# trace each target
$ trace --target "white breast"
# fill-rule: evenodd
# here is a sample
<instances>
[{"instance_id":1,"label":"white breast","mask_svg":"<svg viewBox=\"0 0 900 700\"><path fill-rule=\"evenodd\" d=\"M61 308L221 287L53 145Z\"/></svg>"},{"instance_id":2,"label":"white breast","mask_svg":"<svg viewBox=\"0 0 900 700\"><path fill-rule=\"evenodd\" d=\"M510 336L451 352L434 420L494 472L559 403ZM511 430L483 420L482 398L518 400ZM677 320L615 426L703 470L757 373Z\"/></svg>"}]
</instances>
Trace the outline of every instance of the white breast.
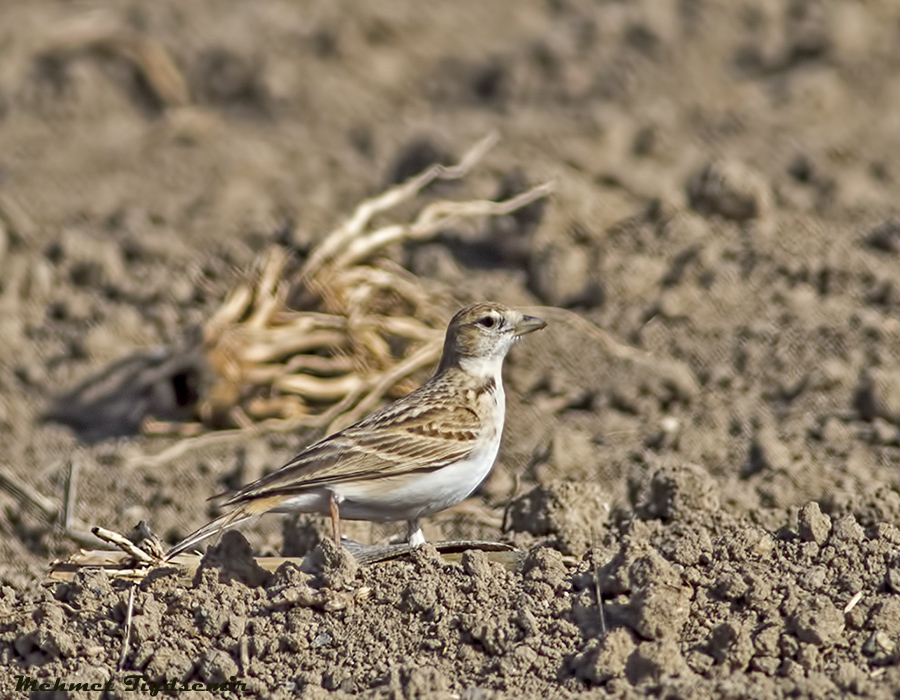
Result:
<instances>
[{"instance_id":1,"label":"white breast","mask_svg":"<svg viewBox=\"0 0 900 700\"><path fill-rule=\"evenodd\" d=\"M460 502L469 496L487 476L496 460L501 440L505 411L505 398L502 386L498 381L491 395L485 395L482 399L491 401L495 429L485 433L482 443L465 459L432 472L390 478L377 485L370 482L336 484L333 488L339 502L342 518L386 521L409 520L434 514Z\"/></svg>"}]
</instances>

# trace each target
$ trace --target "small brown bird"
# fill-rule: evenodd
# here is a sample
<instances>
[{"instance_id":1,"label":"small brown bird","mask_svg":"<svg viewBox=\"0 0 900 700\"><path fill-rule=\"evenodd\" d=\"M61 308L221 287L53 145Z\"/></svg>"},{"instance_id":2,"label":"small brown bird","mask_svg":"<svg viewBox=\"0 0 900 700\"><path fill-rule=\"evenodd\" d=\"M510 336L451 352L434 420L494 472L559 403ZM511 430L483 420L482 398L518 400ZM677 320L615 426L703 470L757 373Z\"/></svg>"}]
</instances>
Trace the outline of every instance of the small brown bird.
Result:
<instances>
[{"instance_id":1,"label":"small brown bird","mask_svg":"<svg viewBox=\"0 0 900 700\"><path fill-rule=\"evenodd\" d=\"M434 376L422 387L351 426L310 445L286 465L240 490L223 505L235 507L190 535L166 554L168 560L211 536L268 511L330 514L336 543L340 544L340 519L380 521L407 520L410 546L425 542L418 520L447 508L467 498L488 474L498 453L505 418L505 399L501 374L503 359L520 336L546 327L545 321L495 303L480 303L462 309L452 319L447 330L441 360Z\"/></svg>"}]
</instances>

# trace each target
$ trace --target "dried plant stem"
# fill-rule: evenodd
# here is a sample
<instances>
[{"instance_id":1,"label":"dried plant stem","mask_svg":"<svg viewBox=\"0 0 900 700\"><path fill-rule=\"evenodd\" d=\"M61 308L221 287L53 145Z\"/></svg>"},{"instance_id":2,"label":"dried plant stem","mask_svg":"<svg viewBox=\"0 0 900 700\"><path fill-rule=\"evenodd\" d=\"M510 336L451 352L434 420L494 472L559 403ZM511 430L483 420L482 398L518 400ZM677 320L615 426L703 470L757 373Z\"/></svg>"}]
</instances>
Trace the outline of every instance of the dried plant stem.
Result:
<instances>
[{"instance_id":1,"label":"dried plant stem","mask_svg":"<svg viewBox=\"0 0 900 700\"><path fill-rule=\"evenodd\" d=\"M133 567L128 565L120 552L94 550L77 552L66 559L51 562L47 578L48 582L72 581L78 572L86 568L100 568L105 570L111 578L138 583L144 579L152 569L145 567ZM474 540L458 540L435 543L435 547L445 561L459 563L465 550L481 549L490 561L499 563L510 571L520 568L526 553L504 543ZM389 545L357 545L353 550L353 554L361 564L365 565L408 556L412 548L406 543ZM165 568L176 568L178 577L187 583L199 567L202 559L200 554L178 554ZM273 572L288 562L298 567L303 566L305 560L295 557L254 557L255 563L266 571ZM126 659L130 642L128 612L126 607L126 619L123 625L129 642L119 654L123 664ZM138 587L132 585L132 592Z\"/></svg>"},{"instance_id":2,"label":"dried plant stem","mask_svg":"<svg viewBox=\"0 0 900 700\"><path fill-rule=\"evenodd\" d=\"M86 14L65 24L49 36L42 48L43 54L72 54L80 52L93 52L117 56L129 62L140 72L146 83L165 107L180 107L188 104L190 100L187 82L166 48L157 40L142 35L121 25L112 15L95 12Z\"/></svg>"},{"instance_id":3,"label":"dried plant stem","mask_svg":"<svg viewBox=\"0 0 900 700\"><path fill-rule=\"evenodd\" d=\"M137 586L132 584L129 589L129 593L124 624L124 632L122 645L117 667L120 671L123 669L128 655L132 631L133 616L135 593Z\"/></svg>"},{"instance_id":4,"label":"dried plant stem","mask_svg":"<svg viewBox=\"0 0 900 700\"><path fill-rule=\"evenodd\" d=\"M91 528L91 532L98 538L114 545L140 562L151 564L155 561L153 557L136 546L132 541L116 532L96 526Z\"/></svg>"},{"instance_id":5,"label":"dried plant stem","mask_svg":"<svg viewBox=\"0 0 900 700\"><path fill-rule=\"evenodd\" d=\"M63 526L66 531L71 530L75 519L75 513L77 497L77 481L79 470L79 461L69 458L67 465L67 473L65 491L65 501L63 521Z\"/></svg>"},{"instance_id":6,"label":"dried plant stem","mask_svg":"<svg viewBox=\"0 0 900 700\"><path fill-rule=\"evenodd\" d=\"M51 499L44 496L26 484L20 482L8 475L0 472L0 490L6 491L18 501L36 510L47 520L55 520L59 514L58 505Z\"/></svg>"},{"instance_id":7,"label":"dried plant stem","mask_svg":"<svg viewBox=\"0 0 900 700\"><path fill-rule=\"evenodd\" d=\"M440 353L440 345L430 344L422 348L419 352L400 363L384 374L363 399L352 409L343 414L330 425L330 431L337 430L352 424L359 420L375 406L383 397L385 393L401 379L411 374L419 369L436 361Z\"/></svg>"},{"instance_id":8,"label":"dried plant stem","mask_svg":"<svg viewBox=\"0 0 900 700\"><path fill-rule=\"evenodd\" d=\"M462 219L503 215L513 212L546 196L552 191L552 184L545 183L508 200L498 202L479 200L463 202L447 201L434 202L423 210L412 224L389 226L378 230L352 241L334 261L334 267L347 268L368 258L381 248L396 242L426 238Z\"/></svg>"},{"instance_id":9,"label":"dried plant stem","mask_svg":"<svg viewBox=\"0 0 900 700\"><path fill-rule=\"evenodd\" d=\"M334 257L352 240L360 236L373 217L394 208L418 195L425 187L437 180L451 180L464 178L484 156L499 141L497 132L491 132L468 151L456 166L449 167L436 164L405 182L390 189L374 198L362 202L344 224L327 237L308 259L301 272L300 281L309 280L323 265Z\"/></svg>"},{"instance_id":10,"label":"dried plant stem","mask_svg":"<svg viewBox=\"0 0 900 700\"><path fill-rule=\"evenodd\" d=\"M9 475L0 473L0 490L7 492L22 505L38 512L46 522L56 524L64 536L82 546L95 546L96 542L89 532L87 526L74 517L74 502L67 516L66 505L62 507L53 500L44 496L28 485L18 481Z\"/></svg>"}]
</instances>

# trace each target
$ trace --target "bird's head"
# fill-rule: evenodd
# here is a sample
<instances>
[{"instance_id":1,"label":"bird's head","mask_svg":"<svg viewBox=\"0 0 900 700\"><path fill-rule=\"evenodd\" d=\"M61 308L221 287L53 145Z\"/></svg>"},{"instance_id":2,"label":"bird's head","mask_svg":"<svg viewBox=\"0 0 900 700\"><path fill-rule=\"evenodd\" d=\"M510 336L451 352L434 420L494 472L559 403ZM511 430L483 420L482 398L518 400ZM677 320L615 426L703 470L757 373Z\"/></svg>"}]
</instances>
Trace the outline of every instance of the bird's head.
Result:
<instances>
[{"instance_id":1,"label":"bird's head","mask_svg":"<svg viewBox=\"0 0 900 700\"><path fill-rule=\"evenodd\" d=\"M517 339L526 334L546 327L545 321L497 303L485 302L465 307L454 316L448 327L439 371L451 366L458 366L474 374L492 376L498 372L505 356Z\"/></svg>"}]
</instances>

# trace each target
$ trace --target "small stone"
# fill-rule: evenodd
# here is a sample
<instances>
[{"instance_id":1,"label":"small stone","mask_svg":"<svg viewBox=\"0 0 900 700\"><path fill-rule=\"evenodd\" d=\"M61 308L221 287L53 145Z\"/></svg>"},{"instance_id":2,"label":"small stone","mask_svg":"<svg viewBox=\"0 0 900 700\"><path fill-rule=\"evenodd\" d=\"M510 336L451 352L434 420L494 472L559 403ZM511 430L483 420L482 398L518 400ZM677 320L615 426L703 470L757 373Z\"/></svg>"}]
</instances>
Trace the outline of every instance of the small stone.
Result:
<instances>
[{"instance_id":1,"label":"small stone","mask_svg":"<svg viewBox=\"0 0 900 700\"><path fill-rule=\"evenodd\" d=\"M751 665L752 669L760 672L768 676L774 676L780 664L780 660L778 658L769 656L756 656L751 661Z\"/></svg>"},{"instance_id":2,"label":"small stone","mask_svg":"<svg viewBox=\"0 0 900 700\"><path fill-rule=\"evenodd\" d=\"M877 629L885 632L891 635L900 635L900 600L892 596L878 605L873 611L871 615L871 624Z\"/></svg>"},{"instance_id":3,"label":"small stone","mask_svg":"<svg viewBox=\"0 0 900 700\"><path fill-rule=\"evenodd\" d=\"M767 215L771 209L771 193L765 179L759 174L742 163L733 161L717 161L709 164L691 176L687 185L687 195L690 206L696 211L702 214L719 216L734 221L746 221Z\"/></svg>"},{"instance_id":4,"label":"small stone","mask_svg":"<svg viewBox=\"0 0 900 700\"><path fill-rule=\"evenodd\" d=\"M878 523L876 526L876 534L877 538L896 545L900 545L900 528L898 528L894 525L889 523Z\"/></svg>"},{"instance_id":5,"label":"small stone","mask_svg":"<svg viewBox=\"0 0 900 700\"><path fill-rule=\"evenodd\" d=\"M827 577L827 571L826 567L818 566L813 566L802 573L799 580L800 585L805 589L809 591L815 591L821 589L825 582Z\"/></svg>"},{"instance_id":6,"label":"small stone","mask_svg":"<svg viewBox=\"0 0 900 700\"><path fill-rule=\"evenodd\" d=\"M719 578L716 584L716 591L720 596L726 600L739 600L746 596L749 589L748 585L742 576L736 573L728 573Z\"/></svg>"},{"instance_id":7,"label":"small stone","mask_svg":"<svg viewBox=\"0 0 900 700\"><path fill-rule=\"evenodd\" d=\"M558 551L545 547L537 547L528 554L523 564L522 574L526 581L541 581L549 584L554 588L562 587L568 576L562 555Z\"/></svg>"},{"instance_id":8,"label":"small stone","mask_svg":"<svg viewBox=\"0 0 900 700\"><path fill-rule=\"evenodd\" d=\"M145 674L154 681L167 681L184 682L189 678L193 670L193 663L190 657L182 650L174 650L167 646L159 646L153 653L144 670Z\"/></svg>"},{"instance_id":9,"label":"small stone","mask_svg":"<svg viewBox=\"0 0 900 700\"><path fill-rule=\"evenodd\" d=\"M802 540L809 542L813 542L821 544L826 541L832 529L832 525L830 517L822 513L817 502L812 501L803 506L799 514L799 533Z\"/></svg>"},{"instance_id":10,"label":"small stone","mask_svg":"<svg viewBox=\"0 0 900 700\"><path fill-rule=\"evenodd\" d=\"M692 592L690 587L681 585L681 578L675 566L666 560L656 551L651 549L642 556L638 556L630 563L628 573L631 583L632 593L628 607L633 615L629 625L644 639L658 640L677 637L689 615Z\"/></svg>"},{"instance_id":11,"label":"small stone","mask_svg":"<svg viewBox=\"0 0 900 700\"><path fill-rule=\"evenodd\" d=\"M761 656L772 657L777 657L779 652L779 627L776 625L771 625L756 632L753 638L753 644L755 653Z\"/></svg>"},{"instance_id":12,"label":"small stone","mask_svg":"<svg viewBox=\"0 0 900 700\"><path fill-rule=\"evenodd\" d=\"M607 491L599 484L588 482L552 481L536 488L515 500L510 507L511 530L529 532L538 536L553 535L557 538L557 544L566 554L581 555L591 547L592 541L605 527L610 508L609 504L611 499Z\"/></svg>"},{"instance_id":13,"label":"small stone","mask_svg":"<svg viewBox=\"0 0 900 700\"><path fill-rule=\"evenodd\" d=\"M833 528L833 538L838 541L857 542L864 540L865 534L863 529L852 514L847 514L838 519Z\"/></svg>"},{"instance_id":14,"label":"small stone","mask_svg":"<svg viewBox=\"0 0 900 700\"><path fill-rule=\"evenodd\" d=\"M687 669L687 665L682 655L678 643L673 639L663 639L665 640L643 642L631 655L626 666L626 676L633 685L646 680L657 681L664 676L677 676L683 674Z\"/></svg>"},{"instance_id":15,"label":"small stone","mask_svg":"<svg viewBox=\"0 0 900 700\"><path fill-rule=\"evenodd\" d=\"M875 632L867 639L862 648L863 653L868 656L873 664L884 665L892 663L895 659L896 649L896 645L892 638L885 632L880 630Z\"/></svg>"},{"instance_id":16,"label":"small stone","mask_svg":"<svg viewBox=\"0 0 900 700\"><path fill-rule=\"evenodd\" d=\"M243 616L231 616L228 621L227 626L228 635L235 639L241 639L244 635L247 623L247 618Z\"/></svg>"},{"instance_id":17,"label":"small stone","mask_svg":"<svg viewBox=\"0 0 900 700\"><path fill-rule=\"evenodd\" d=\"M484 551L471 549L473 550L467 550L463 553L461 561L463 568L469 576L484 580L488 580L491 574L490 563Z\"/></svg>"},{"instance_id":18,"label":"small stone","mask_svg":"<svg viewBox=\"0 0 900 700\"><path fill-rule=\"evenodd\" d=\"M818 646L811 644L802 644L796 660L803 666L808 669L813 669L816 667L819 660Z\"/></svg>"},{"instance_id":19,"label":"small stone","mask_svg":"<svg viewBox=\"0 0 900 700\"><path fill-rule=\"evenodd\" d=\"M210 567L218 569L223 580L234 580L239 581L250 587L263 586L272 575L261 567L254 558L252 549L249 543L241 533L232 530L225 533L220 543L208 548L197 574L205 567Z\"/></svg>"},{"instance_id":20,"label":"small stone","mask_svg":"<svg viewBox=\"0 0 900 700\"><path fill-rule=\"evenodd\" d=\"M886 582L888 589L895 593L900 593L900 568L893 567L887 570L886 577Z\"/></svg>"}]
</instances>

